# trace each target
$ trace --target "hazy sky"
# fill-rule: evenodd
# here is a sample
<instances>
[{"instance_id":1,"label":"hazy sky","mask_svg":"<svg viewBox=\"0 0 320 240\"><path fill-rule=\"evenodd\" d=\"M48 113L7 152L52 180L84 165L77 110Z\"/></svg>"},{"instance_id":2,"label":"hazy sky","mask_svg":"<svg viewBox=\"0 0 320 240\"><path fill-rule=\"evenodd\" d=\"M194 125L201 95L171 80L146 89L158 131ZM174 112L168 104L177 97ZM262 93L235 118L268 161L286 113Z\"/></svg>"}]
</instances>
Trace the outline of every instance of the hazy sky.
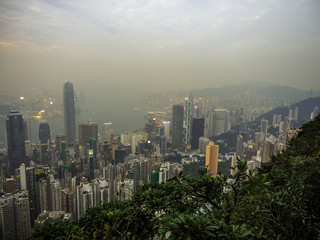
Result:
<instances>
[{"instance_id":1,"label":"hazy sky","mask_svg":"<svg viewBox=\"0 0 320 240\"><path fill-rule=\"evenodd\" d=\"M62 85L65 80L71 80L77 88L90 89L98 87L114 89L121 87L129 90L139 88L152 91L174 89L174 90L213 87L218 87L235 83L251 81L266 81L306 89L320 89L320 0L314 0L190 0L29 0L0 0L0 76L1 90L36 86L43 88L62 89Z\"/></svg>"}]
</instances>

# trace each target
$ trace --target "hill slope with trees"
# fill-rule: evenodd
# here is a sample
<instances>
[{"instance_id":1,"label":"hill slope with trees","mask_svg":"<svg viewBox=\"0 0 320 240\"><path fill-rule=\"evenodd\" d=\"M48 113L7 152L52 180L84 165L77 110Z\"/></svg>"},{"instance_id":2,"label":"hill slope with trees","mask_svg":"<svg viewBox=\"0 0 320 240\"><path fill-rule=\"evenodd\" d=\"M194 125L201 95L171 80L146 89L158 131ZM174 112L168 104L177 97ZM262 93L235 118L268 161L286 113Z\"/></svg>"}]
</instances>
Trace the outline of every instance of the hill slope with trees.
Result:
<instances>
[{"instance_id":1,"label":"hill slope with trees","mask_svg":"<svg viewBox=\"0 0 320 240\"><path fill-rule=\"evenodd\" d=\"M246 163L239 160L237 165L236 174L229 178L220 174L216 177L208 175L203 171L198 179L181 174L177 177L161 184L148 183L141 186L131 200L122 201L116 200L97 207L88 209L78 222L70 222L63 219L42 228L34 228L31 239L318 239L320 226L320 115L315 120L304 125L298 135L290 141L287 150L272 157L271 161L263 165L255 175L248 169Z\"/></svg>"}]
</instances>

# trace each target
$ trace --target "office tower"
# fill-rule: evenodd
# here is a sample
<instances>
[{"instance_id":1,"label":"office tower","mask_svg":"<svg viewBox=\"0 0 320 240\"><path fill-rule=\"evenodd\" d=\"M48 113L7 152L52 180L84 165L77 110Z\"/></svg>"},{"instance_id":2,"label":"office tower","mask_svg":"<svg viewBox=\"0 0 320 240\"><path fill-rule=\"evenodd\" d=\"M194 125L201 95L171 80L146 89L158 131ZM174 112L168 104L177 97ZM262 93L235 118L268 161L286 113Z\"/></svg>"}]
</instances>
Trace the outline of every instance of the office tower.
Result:
<instances>
[{"instance_id":1,"label":"office tower","mask_svg":"<svg viewBox=\"0 0 320 240\"><path fill-rule=\"evenodd\" d=\"M177 105L173 105L172 122L172 130L171 128L172 136L172 148L175 149L179 149L183 147L183 136L184 138L183 129L183 125L184 111L184 107L183 105L175 104Z\"/></svg>"},{"instance_id":2,"label":"office tower","mask_svg":"<svg viewBox=\"0 0 320 240\"><path fill-rule=\"evenodd\" d=\"M109 144L111 141L111 140L113 132L113 124L110 122L106 123L104 123L102 127L102 134L103 140L107 141Z\"/></svg>"},{"instance_id":3,"label":"office tower","mask_svg":"<svg viewBox=\"0 0 320 240\"><path fill-rule=\"evenodd\" d=\"M29 233L31 229L30 225L29 204L28 196L28 192L24 191L14 194L8 194L0 196L0 233L1 239L11 240L21 240L29 238Z\"/></svg>"},{"instance_id":4,"label":"office tower","mask_svg":"<svg viewBox=\"0 0 320 240\"><path fill-rule=\"evenodd\" d=\"M170 121L164 121L162 122L164 129L164 134L168 139L170 136Z\"/></svg>"},{"instance_id":5,"label":"office tower","mask_svg":"<svg viewBox=\"0 0 320 240\"><path fill-rule=\"evenodd\" d=\"M191 145L192 128L193 116L193 98L191 93L190 92L189 97L185 98L185 102L184 121L184 143L187 147Z\"/></svg>"},{"instance_id":6,"label":"office tower","mask_svg":"<svg viewBox=\"0 0 320 240\"><path fill-rule=\"evenodd\" d=\"M115 162L118 163L124 163L124 160L127 154L125 149L123 148L121 149L116 149L115 152ZM131 150L131 147L130 148Z\"/></svg>"},{"instance_id":7,"label":"office tower","mask_svg":"<svg viewBox=\"0 0 320 240\"><path fill-rule=\"evenodd\" d=\"M115 152L119 147L119 142L117 138L115 138L117 137L113 138L111 144L112 160L113 164L116 164L116 157Z\"/></svg>"},{"instance_id":8,"label":"office tower","mask_svg":"<svg viewBox=\"0 0 320 240\"><path fill-rule=\"evenodd\" d=\"M64 84L64 91L63 95L64 107L64 120L65 128L66 142L68 147L73 147L75 143L75 115L74 96L74 92L73 85L70 81L66 81Z\"/></svg>"},{"instance_id":9,"label":"office tower","mask_svg":"<svg viewBox=\"0 0 320 240\"><path fill-rule=\"evenodd\" d=\"M82 146L86 147L92 139L98 140L98 126L97 124L90 121L91 122L85 123L81 123L79 126L79 144Z\"/></svg>"},{"instance_id":10,"label":"office tower","mask_svg":"<svg viewBox=\"0 0 320 240\"><path fill-rule=\"evenodd\" d=\"M40 151L41 161L42 165L48 165L50 161L50 156L48 150L48 149L50 146L50 128L48 123L44 122L39 125L39 133L40 147Z\"/></svg>"},{"instance_id":11,"label":"office tower","mask_svg":"<svg viewBox=\"0 0 320 240\"><path fill-rule=\"evenodd\" d=\"M36 173L34 168L32 167L26 167L23 163L20 167L20 172L21 190L28 191L29 200L30 216L30 221L31 227L34 227L34 222L36 219L38 214L37 213L36 184Z\"/></svg>"},{"instance_id":12,"label":"office tower","mask_svg":"<svg viewBox=\"0 0 320 240\"><path fill-rule=\"evenodd\" d=\"M18 167L23 163L25 163L25 140L22 115L20 114L18 110L12 110L8 116L6 122L7 144L8 150L8 154L9 166L10 174L14 174L14 169L20 168Z\"/></svg>"},{"instance_id":13,"label":"office tower","mask_svg":"<svg viewBox=\"0 0 320 240\"><path fill-rule=\"evenodd\" d=\"M199 138L203 136L204 136L204 127L205 119L203 118L195 118L193 119L192 132L191 145L191 149L193 149L194 150L199 148Z\"/></svg>"},{"instance_id":14,"label":"office tower","mask_svg":"<svg viewBox=\"0 0 320 240\"><path fill-rule=\"evenodd\" d=\"M27 140L31 141L32 140L31 135L31 122L26 120L23 121L24 127L23 126L24 130L25 141L29 141Z\"/></svg>"},{"instance_id":15,"label":"office tower","mask_svg":"<svg viewBox=\"0 0 320 240\"><path fill-rule=\"evenodd\" d=\"M205 137L200 137L199 140L199 153L201 154L205 154L206 152L206 148L210 141L209 138Z\"/></svg>"},{"instance_id":16,"label":"office tower","mask_svg":"<svg viewBox=\"0 0 320 240\"><path fill-rule=\"evenodd\" d=\"M159 137L160 139L160 154L165 155L167 152L167 137L164 135L163 135Z\"/></svg>"},{"instance_id":17,"label":"office tower","mask_svg":"<svg viewBox=\"0 0 320 240\"><path fill-rule=\"evenodd\" d=\"M66 136L63 134L58 134L57 133L55 142L56 144L56 148L57 152L61 153L61 150L65 149L64 148L65 143L66 139Z\"/></svg>"},{"instance_id":18,"label":"office tower","mask_svg":"<svg viewBox=\"0 0 320 240\"><path fill-rule=\"evenodd\" d=\"M262 158L261 161L262 163L266 163L270 161L271 159L271 155L273 155L275 151L275 145L272 143L268 141L265 141L263 144Z\"/></svg>"},{"instance_id":19,"label":"office tower","mask_svg":"<svg viewBox=\"0 0 320 240\"><path fill-rule=\"evenodd\" d=\"M243 137L242 135L238 135L237 137L236 148L236 154L237 156L241 156L243 153Z\"/></svg>"},{"instance_id":20,"label":"office tower","mask_svg":"<svg viewBox=\"0 0 320 240\"><path fill-rule=\"evenodd\" d=\"M225 109L215 109L215 110L211 115L211 122L208 123L212 126L209 129L213 132L209 133L209 137L216 136L217 136L228 131L229 129L229 111Z\"/></svg>"},{"instance_id":21,"label":"office tower","mask_svg":"<svg viewBox=\"0 0 320 240\"><path fill-rule=\"evenodd\" d=\"M268 125L268 120L264 119L261 120L260 133L261 131L264 135L264 139L265 138L267 137Z\"/></svg>"},{"instance_id":22,"label":"office tower","mask_svg":"<svg viewBox=\"0 0 320 240\"><path fill-rule=\"evenodd\" d=\"M210 142L207 147L206 150L206 164L205 162L208 172L208 174L217 175L218 165L218 159L219 149L219 145L216 145L212 142Z\"/></svg>"}]
</instances>

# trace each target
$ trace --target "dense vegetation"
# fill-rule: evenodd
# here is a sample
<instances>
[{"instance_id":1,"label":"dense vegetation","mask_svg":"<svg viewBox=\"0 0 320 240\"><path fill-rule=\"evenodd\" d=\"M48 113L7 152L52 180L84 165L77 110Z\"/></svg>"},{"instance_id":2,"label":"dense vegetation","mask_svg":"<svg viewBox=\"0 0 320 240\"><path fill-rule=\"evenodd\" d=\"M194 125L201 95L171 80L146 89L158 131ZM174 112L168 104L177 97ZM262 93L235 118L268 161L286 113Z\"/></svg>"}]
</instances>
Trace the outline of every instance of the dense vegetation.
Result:
<instances>
[{"instance_id":1,"label":"dense vegetation","mask_svg":"<svg viewBox=\"0 0 320 240\"><path fill-rule=\"evenodd\" d=\"M148 183L139 188L132 200L122 201L116 200L98 207L89 209L78 222L59 221L42 228L33 229L32 239L318 239L320 227L320 117L318 116L315 120L304 125L297 137L291 140L287 150L272 157L270 162L262 166L256 175L248 171L246 163L238 161L236 174L229 179L221 174L216 177L209 176L203 171L198 179L181 175L163 184Z\"/></svg>"}]
</instances>

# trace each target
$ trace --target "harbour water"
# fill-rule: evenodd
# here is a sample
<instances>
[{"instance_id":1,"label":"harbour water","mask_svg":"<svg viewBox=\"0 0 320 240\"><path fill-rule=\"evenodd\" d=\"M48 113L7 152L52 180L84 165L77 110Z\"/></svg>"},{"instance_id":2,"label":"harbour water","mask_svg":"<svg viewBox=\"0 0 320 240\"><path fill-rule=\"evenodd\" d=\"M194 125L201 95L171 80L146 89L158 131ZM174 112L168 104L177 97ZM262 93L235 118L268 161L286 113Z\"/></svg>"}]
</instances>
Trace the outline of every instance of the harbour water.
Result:
<instances>
[{"instance_id":1,"label":"harbour water","mask_svg":"<svg viewBox=\"0 0 320 240\"><path fill-rule=\"evenodd\" d=\"M162 111L162 108L139 101L139 96L132 93L114 93L108 92L107 94L103 94L103 92L98 90L96 94L92 93L87 95L84 100L81 100L80 105L81 111L76 113L76 127L81 123L91 120L97 123L100 133L103 122L113 122L114 133L119 133L143 128L146 121L145 116L148 111ZM54 139L56 134L64 133L64 118L59 116L46 119L27 119L31 124L32 142L39 142L38 131L39 125L43 120L49 123L52 138ZM0 148L4 148L5 144L6 119L0 119ZM78 136L78 126L76 129L76 136Z\"/></svg>"}]
</instances>

